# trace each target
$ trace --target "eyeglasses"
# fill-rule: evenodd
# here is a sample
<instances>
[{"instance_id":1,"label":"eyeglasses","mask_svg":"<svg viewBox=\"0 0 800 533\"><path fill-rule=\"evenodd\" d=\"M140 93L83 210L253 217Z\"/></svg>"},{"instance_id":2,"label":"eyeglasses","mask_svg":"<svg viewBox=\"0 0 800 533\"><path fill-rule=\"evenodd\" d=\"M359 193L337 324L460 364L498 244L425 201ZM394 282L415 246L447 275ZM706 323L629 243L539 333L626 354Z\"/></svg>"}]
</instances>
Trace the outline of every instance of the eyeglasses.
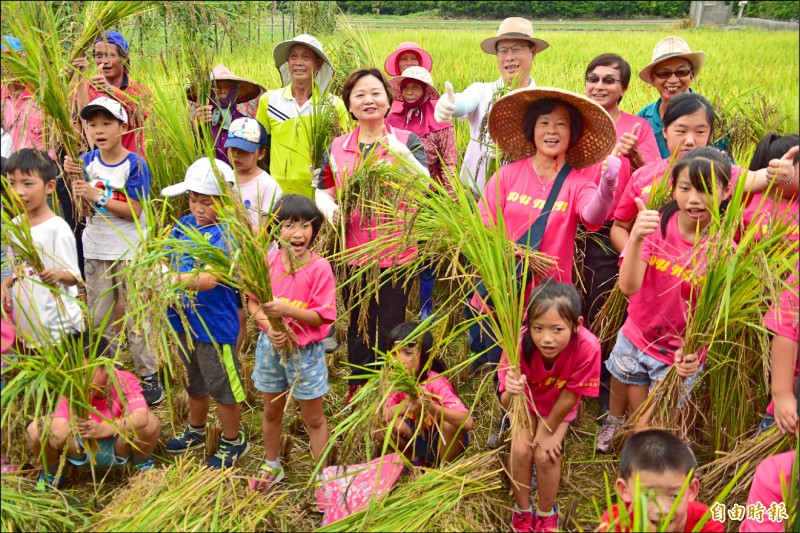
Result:
<instances>
[{"instance_id":1,"label":"eyeglasses","mask_svg":"<svg viewBox=\"0 0 800 533\"><path fill-rule=\"evenodd\" d=\"M617 83L622 81L611 76L605 76L601 78L594 74L590 74L585 77L585 83L595 84L601 81L603 85L613 85Z\"/></svg>"},{"instance_id":2,"label":"eyeglasses","mask_svg":"<svg viewBox=\"0 0 800 533\"><path fill-rule=\"evenodd\" d=\"M517 45L512 47L503 47L497 49L497 56L505 56L511 53L516 56L522 55L524 53L531 50L531 48L526 46L521 45Z\"/></svg>"},{"instance_id":3,"label":"eyeglasses","mask_svg":"<svg viewBox=\"0 0 800 533\"><path fill-rule=\"evenodd\" d=\"M692 69L684 67L674 71L664 70L654 71L653 75L658 78L664 80L668 79L674 75L678 78L684 78L688 76L692 73Z\"/></svg>"}]
</instances>

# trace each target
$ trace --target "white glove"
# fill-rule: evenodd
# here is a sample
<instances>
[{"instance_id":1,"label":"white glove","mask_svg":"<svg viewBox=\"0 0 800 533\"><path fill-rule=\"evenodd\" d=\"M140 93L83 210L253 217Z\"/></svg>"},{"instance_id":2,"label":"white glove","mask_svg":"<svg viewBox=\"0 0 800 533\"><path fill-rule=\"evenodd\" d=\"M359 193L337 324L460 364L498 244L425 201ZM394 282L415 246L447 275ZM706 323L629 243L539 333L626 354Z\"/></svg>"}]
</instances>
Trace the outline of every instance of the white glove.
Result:
<instances>
[{"instance_id":1,"label":"white glove","mask_svg":"<svg viewBox=\"0 0 800 533\"><path fill-rule=\"evenodd\" d=\"M445 84L445 94L440 96L440 97L436 104L434 111L434 117L437 122L443 123L451 121L456 108L455 97L452 84L448 81Z\"/></svg>"},{"instance_id":2,"label":"white glove","mask_svg":"<svg viewBox=\"0 0 800 533\"><path fill-rule=\"evenodd\" d=\"M313 167L309 167L312 177L312 186L314 189L318 189L320 184L322 169L320 168L314 169Z\"/></svg>"},{"instance_id":3,"label":"white glove","mask_svg":"<svg viewBox=\"0 0 800 533\"><path fill-rule=\"evenodd\" d=\"M382 136L380 140L381 144L387 147L389 151L393 152L398 156L402 158L407 158L411 153L407 146L398 140L394 134L390 134L385 125L382 128Z\"/></svg>"}]
</instances>

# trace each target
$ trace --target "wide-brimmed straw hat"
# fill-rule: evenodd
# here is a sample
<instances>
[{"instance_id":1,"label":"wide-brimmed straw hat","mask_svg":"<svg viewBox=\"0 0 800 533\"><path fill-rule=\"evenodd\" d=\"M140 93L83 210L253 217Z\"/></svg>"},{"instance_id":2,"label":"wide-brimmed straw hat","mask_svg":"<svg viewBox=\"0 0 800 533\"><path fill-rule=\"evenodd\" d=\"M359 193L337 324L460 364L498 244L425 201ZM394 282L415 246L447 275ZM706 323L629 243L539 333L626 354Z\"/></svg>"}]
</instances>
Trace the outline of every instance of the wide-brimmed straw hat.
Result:
<instances>
[{"instance_id":1,"label":"wide-brimmed straw hat","mask_svg":"<svg viewBox=\"0 0 800 533\"><path fill-rule=\"evenodd\" d=\"M330 59L325 55L322 44L314 37L308 34L301 34L292 39L278 43L273 50L273 58L281 76L283 86L288 85L291 81L291 77L287 60L290 50L293 46L298 44L306 46L312 49L323 62L321 69L315 73L314 79L322 93L326 91L332 80L334 72Z\"/></svg>"},{"instance_id":2,"label":"wide-brimmed straw hat","mask_svg":"<svg viewBox=\"0 0 800 533\"><path fill-rule=\"evenodd\" d=\"M661 62L668 59L679 57L685 58L692 64L695 75L700 72L705 62L706 57L705 52L700 51L692 52L688 44L681 38L674 36L669 36L659 41L654 48L651 62L640 71L639 76L645 83L652 84L651 76L651 72L656 65Z\"/></svg>"},{"instance_id":3,"label":"wide-brimmed straw hat","mask_svg":"<svg viewBox=\"0 0 800 533\"><path fill-rule=\"evenodd\" d=\"M385 61L384 66L385 71L391 76L402 75L398 68L398 59L403 53L412 52L418 56L420 61L420 65L430 72L432 69L432 59L429 53L423 49L416 42L404 42L399 44L395 51L390 54Z\"/></svg>"},{"instance_id":4,"label":"wide-brimmed straw hat","mask_svg":"<svg viewBox=\"0 0 800 533\"><path fill-rule=\"evenodd\" d=\"M260 96L265 90L260 84L244 78L236 76L227 68L222 64L218 64L212 71L210 75L212 82L221 81L229 81L237 83L237 92L235 101L237 104L247 102ZM196 98L195 87L189 85L186 89L188 99L193 102L196 102Z\"/></svg>"},{"instance_id":5,"label":"wide-brimmed straw hat","mask_svg":"<svg viewBox=\"0 0 800 533\"><path fill-rule=\"evenodd\" d=\"M487 38L481 42L481 48L486 54L496 55L496 43L501 40L506 40L510 39L527 41L533 43L535 52L538 53L549 47L549 43L541 39L533 37L533 29L531 21L518 17L511 17L502 21L495 37Z\"/></svg>"},{"instance_id":6,"label":"wide-brimmed straw hat","mask_svg":"<svg viewBox=\"0 0 800 533\"><path fill-rule=\"evenodd\" d=\"M403 71L402 76L396 76L390 79L389 83L393 91L395 100L402 100L401 88L403 80L409 79L421 85L425 89L425 94L429 100L434 100L439 98L439 94L433 85L432 78L428 70L420 66L412 66L407 68Z\"/></svg>"},{"instance_id":7,"label":"wide-brimmed straw hat","mask_svg":"<svg viewBox=\"0 0 800 533\"><path fill-rule=\"evenodd\" d=\"M556 88L539 87L517 89L498 99L491 108L488 126L489 134L503 153L515 160L533 155L535 151L534 143L524 135L523 124L527 112L531 104L539 100L551 98L567 102L576 108L583 118L584 129L579 139L566 153L566 160L573 168L580 169L602 161L612 150L616 141L616 128L613 120L602 106L583 95Z\"/></svg>"}]
</instances>

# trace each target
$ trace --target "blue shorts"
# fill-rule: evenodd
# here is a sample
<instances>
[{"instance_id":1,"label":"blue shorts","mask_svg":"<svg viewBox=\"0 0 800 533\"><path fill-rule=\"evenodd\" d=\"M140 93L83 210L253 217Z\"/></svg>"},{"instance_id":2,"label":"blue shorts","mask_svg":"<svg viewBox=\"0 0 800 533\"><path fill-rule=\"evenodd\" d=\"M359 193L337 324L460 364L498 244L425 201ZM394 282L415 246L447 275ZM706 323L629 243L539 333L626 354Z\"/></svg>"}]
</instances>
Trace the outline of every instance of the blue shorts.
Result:
<instances>
[{"instance_id":1,"label":"blue shorts","mask_svg":"<svg viewBox=\"0 0 800 533\"><path fill-rule=\"evenodd\" d=\"M671 366L648 355L634 346L621 330L617 336L617 341L606 363L606 367L617 380L626 385L649 385L651 391L658 381L663 379ZM685 384L688 392L700 374L702 369L702 364L697 372L686 380Z\"/></svg>"},{"instance_id":2,"label":"blue shorts","mask_svg":"<svg viewBox=\"0 0 800 533\"><path fill-rule=\"evenodd\" d=\"M437 465L440 436L439 432L435 427L427 431L421 430L414 440L413 446L415 459L422 462L427 466L432 466ZM461 432L464 451L468 447L469 439L469 433L463 429ZM414 432L415 430L415 422L404 417L403 422Z\"/></svg>"},{"instance_id":3,"label":"blue shorts","mask_svg":"<svg viewBox=\"0 0 800 533\"><path fill-rule=\"evenodd\" d=\"M325 351L321 342L316 342L297 348L291 356L286 356L286 364L281 364L281 355L272 345L266 333L261 331L259 335L256 351L256 359L252 377L255 388L261 392L277 394L290 389L294 397L300 400L310 400L318 398L328 392L328 371L325 358Z\"/></svg>"},{"instance_id":4,"label":"blue shorts","mask_svg":"<svg viewBox=\"0 0 800 533\"><path fill-rule=\"evenodd\" d=\"M116 436L106 439L96 440L98 447L98 451L94 454L95 466L105 468L124 465L129 461L130 457L120 458L115 455L115 450ZM82 466L90 464L90 456L86 451L83 458L74 458L67 455L67 460L72 464L76 466ZM84 448L84 444L80 436L76 436L79 447Z\"/></svg>"}]
</instances>

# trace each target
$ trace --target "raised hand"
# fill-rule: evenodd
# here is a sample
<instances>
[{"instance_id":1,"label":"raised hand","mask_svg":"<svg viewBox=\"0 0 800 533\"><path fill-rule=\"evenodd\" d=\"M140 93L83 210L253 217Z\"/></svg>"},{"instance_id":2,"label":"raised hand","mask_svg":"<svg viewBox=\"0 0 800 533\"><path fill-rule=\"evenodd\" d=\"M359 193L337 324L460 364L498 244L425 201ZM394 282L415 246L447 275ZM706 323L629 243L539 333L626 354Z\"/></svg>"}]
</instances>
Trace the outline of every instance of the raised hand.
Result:
<instances>
[{"instance_id":1,"label":"raised hand","mask_svg":"<svg viewBox=\"0 0 800 533\"><path fill-rule=\"evenodd\" d=\"M638 197L634 199L638 209L638 213L629 238L641 241L647 236L655 232L660 223L660 217L658 211L647 209L645 203Z\"/></svg>"},{"instance_id":2,"label":"raised hand","mask_svg":"<svg viewBox=\"0 0 800 533\"><path fill-rule=\"evenodd\" d=\"M445 83L445 94L441 95L434 109L434 117L436 121L441 123L450 122L455 111L455 96L452 84L448 80Z\"/></svg>"}]
</instances>

